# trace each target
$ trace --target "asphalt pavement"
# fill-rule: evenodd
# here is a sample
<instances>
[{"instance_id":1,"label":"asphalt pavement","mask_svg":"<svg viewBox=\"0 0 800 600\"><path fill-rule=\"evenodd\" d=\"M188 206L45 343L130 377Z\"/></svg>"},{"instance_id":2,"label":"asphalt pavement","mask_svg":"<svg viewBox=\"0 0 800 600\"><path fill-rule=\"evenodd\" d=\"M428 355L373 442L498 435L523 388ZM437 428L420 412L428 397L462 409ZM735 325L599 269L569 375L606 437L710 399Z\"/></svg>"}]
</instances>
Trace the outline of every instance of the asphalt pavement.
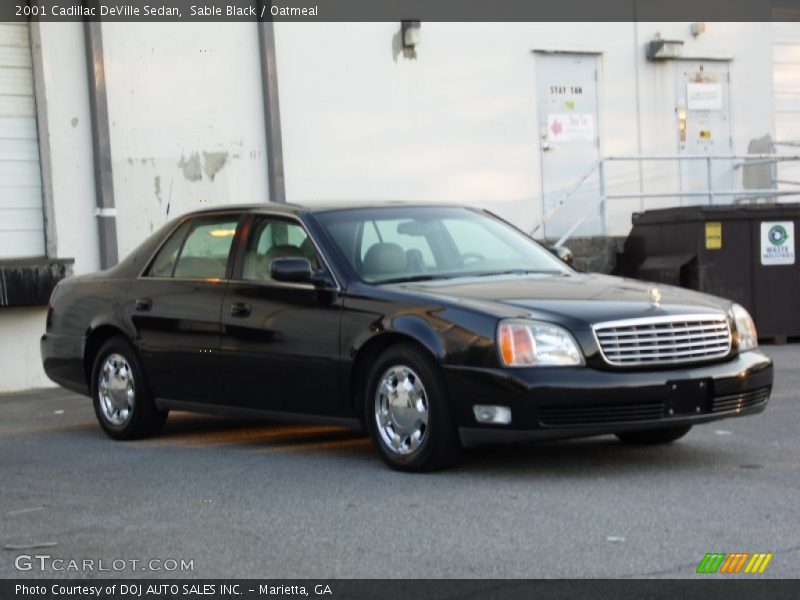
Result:
<instances>
[{"instance_id":1,"label":"asphalt pavement","mask_svg":"<svg viewBox=\"0 0 800 600\"><path fill-rule=\"evenodd\" d=\"M585 440L471 449L454 470L426 475L396 473L386 468L361 434L326 426L290 425L173 413L160 437L124 444L107 439L96 423L89 399L57 388L0 396L0 577L86 577L94 574L79 566L88 559L101 576L309 578L385 578L691 577L706 552L770 552L775 554L763 577L797 577L800 572L800 345L764 347L777 364L776 383L770 405L762 415L701 425L680 441L666 447L629 447L608 436ZM182 561L191 564L191 570L171 570Z\"/></svg>"}]
</instances>

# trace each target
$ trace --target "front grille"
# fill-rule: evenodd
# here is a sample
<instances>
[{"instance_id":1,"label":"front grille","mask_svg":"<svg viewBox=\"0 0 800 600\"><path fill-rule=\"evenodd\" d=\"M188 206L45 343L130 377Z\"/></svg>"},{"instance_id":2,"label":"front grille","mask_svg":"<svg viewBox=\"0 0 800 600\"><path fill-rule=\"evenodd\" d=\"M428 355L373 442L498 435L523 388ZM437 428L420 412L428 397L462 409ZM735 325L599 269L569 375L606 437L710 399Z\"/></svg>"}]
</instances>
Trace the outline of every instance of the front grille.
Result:
<instances>
[{"instance_id":1,"label":"front grille","mask_svg":"<svg viewBox=\"0 0 800 600\"><path fill-rule=\"evenodd\" d=\"M735 394L714 397L713 401L712 412L719 412L739 410L767 402L770 394L770 387L767 387Z\"/></svg>"},{"instance_id":2,"label":"front grille","mask_svg":"<svg viewBox=\"0 0 800 600\"><path fill-rule=\"evenodd\" d=\"M545 406L539 408L539 420L542 426L561 426L576 426L648 420L656 420L663 417L664 409L664 403L660 401L653 401L645 403L629 404L613 404L589 406Z\"/></svg>"},{"instance_id":3,"label":"front grille","mask_svg":"<svg viewBox=\"0 0 800 600\"><path fill-rule=\"evenodd\" d=\"M670 364L703 361L724 357L729 354L731 347L731 334L727 318L723 315L679 315L681 316L658 317L599 323L593 326L595 335L605 361L612 366L633 366Z\"/></svg>"}]
</instances>

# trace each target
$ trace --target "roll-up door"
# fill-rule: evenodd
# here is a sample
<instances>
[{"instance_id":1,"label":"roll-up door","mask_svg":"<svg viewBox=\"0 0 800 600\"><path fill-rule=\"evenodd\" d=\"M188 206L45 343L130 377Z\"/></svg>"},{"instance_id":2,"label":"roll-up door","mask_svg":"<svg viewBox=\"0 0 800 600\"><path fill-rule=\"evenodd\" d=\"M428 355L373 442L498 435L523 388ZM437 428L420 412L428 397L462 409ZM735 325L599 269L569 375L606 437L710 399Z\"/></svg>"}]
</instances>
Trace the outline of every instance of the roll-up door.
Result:
<instances>
[{"instance_id":1,"label":"roll-up door","mask_svg":"<svg viewBox=\"0 0 800 600\"><path fill-rule=\"evenodd\" d=\"M45 242L41 177L39 157L31 50L28 24L0 23L0 258L45 256Z\"/></svg>"}]
</instances>

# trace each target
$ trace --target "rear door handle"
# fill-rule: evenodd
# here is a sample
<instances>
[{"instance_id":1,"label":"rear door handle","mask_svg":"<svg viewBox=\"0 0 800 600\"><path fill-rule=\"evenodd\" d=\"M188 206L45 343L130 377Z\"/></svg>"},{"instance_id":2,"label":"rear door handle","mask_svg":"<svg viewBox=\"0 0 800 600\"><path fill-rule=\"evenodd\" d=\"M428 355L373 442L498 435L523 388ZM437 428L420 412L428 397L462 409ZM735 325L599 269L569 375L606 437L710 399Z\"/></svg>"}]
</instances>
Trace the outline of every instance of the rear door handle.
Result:
<instances>
[{"instance_id":1,"label":"rear door handle","mask_svg":"<svg viewBox=\"0 0 800 600\"><path fill-rule=\"evenodd\" d=\"M149 311L152 307L152 298L140 298L135 300L135 310L140 311Z\"/></svg>"},{"instance_id":2,"label":"rear door handle","mask_svg":"<svg viewBox=\"0 0 800 600\"><path fill-rule=\"evenodd\" d=\"M230 308L230 312L231 316L236 317L246 317L250 315L251 311L251 305L246 303L233 303Z\"/></svg>"}]
</instances>

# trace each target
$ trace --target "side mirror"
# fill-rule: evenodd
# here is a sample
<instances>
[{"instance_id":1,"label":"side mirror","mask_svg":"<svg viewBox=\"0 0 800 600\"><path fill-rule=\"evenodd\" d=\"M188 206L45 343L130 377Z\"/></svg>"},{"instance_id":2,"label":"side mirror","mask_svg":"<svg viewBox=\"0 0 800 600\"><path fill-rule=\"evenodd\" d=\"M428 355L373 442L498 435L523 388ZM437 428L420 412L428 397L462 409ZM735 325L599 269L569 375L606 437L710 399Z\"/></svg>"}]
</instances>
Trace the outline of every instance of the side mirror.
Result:
<instances>
[{"instance_id":1,"label":"side mirror","mask_svg":"<svg viewBox=\"0 0 800 600\"><path fill-rule=\"evenodd\" d=\"M305 283L310 281L312 276L312 269L310 261L306 258L299 257L275 258L271 264L271 276L273 280L282 282L297 283Z\"/></svg>"},{"instance_id":2,"label":"side mirror","mask_svg":"<svg viewBox=\"0 0 800 600\"><path fill-rule=\"evenodd\" d=\"M572 267L573 265L573 256L572 252L568 248L561 246L553 246L547 248L549 251L561 260L566 264Z\"/></svg>"}]
</instances>

